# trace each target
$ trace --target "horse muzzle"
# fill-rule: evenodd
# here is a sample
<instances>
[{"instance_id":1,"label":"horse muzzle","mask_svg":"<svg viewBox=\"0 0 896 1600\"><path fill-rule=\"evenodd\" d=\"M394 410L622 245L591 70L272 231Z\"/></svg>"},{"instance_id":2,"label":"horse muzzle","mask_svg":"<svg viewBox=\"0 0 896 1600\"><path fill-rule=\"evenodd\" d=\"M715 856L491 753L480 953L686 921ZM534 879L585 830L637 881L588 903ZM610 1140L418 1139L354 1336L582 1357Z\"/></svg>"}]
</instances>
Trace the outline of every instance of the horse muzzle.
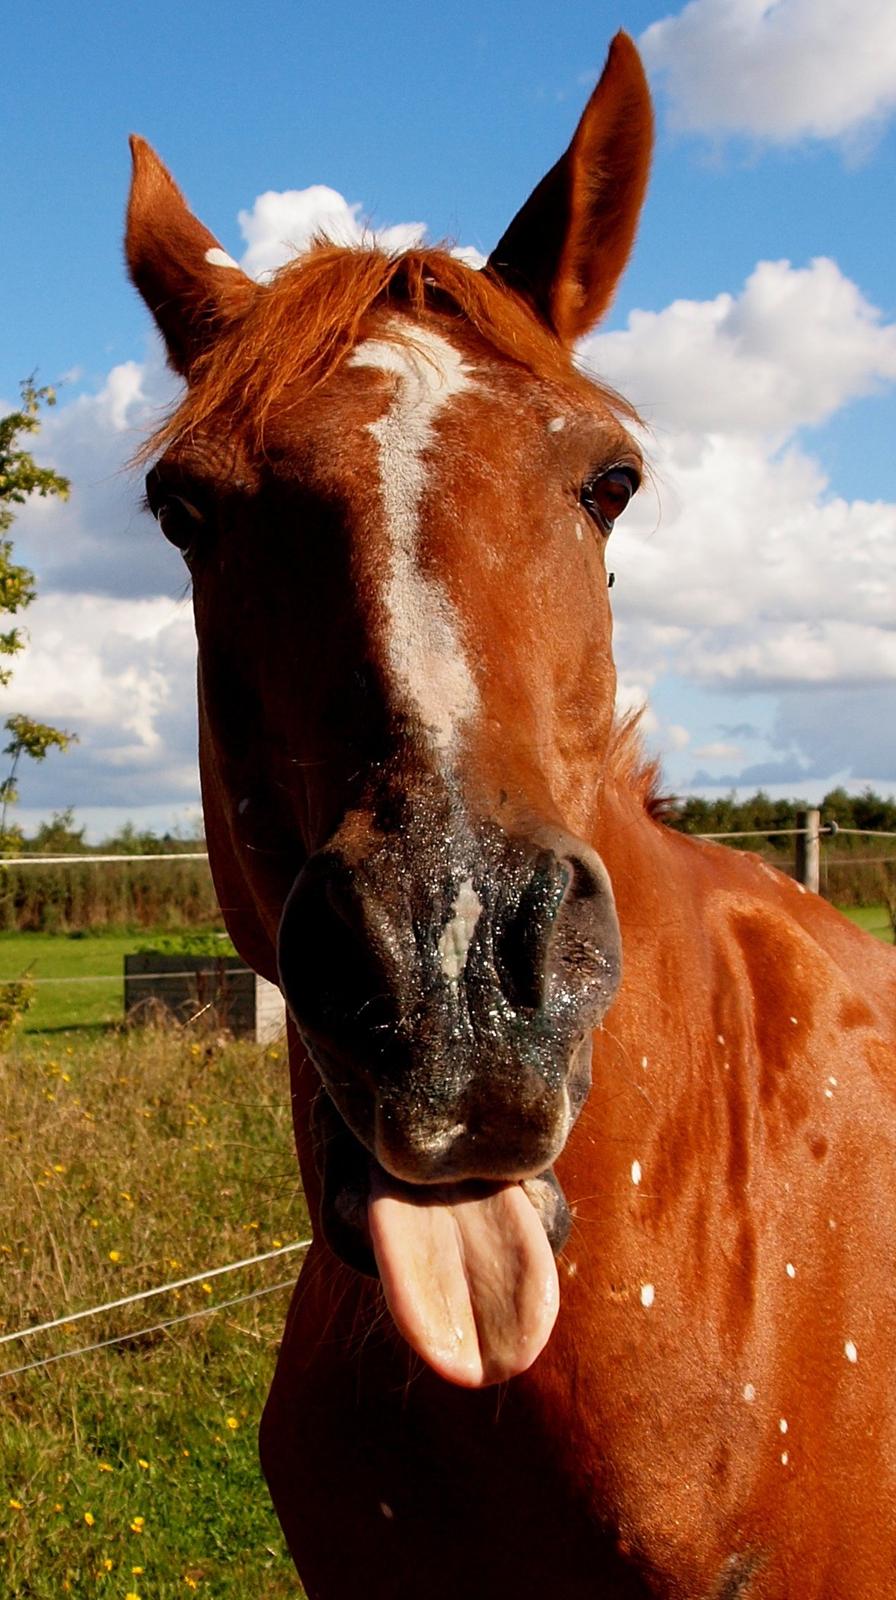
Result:
<instances>
[{"instance_id":1,"label":"horse muzzle","mask_svg":"<svg viewBox=\"0 0 896 1600\"><path fill-rule=\"evenodd\" d=\"M549 1169L565 1142L590 1087L591 1035L615 994L620 972L619 933L609 876L593 848L553 828L515 839L492 825L433 847L434 830L387 836L359 829L356 817L301 871L284 909L279 938L280 977L290 1010L321 1075L328 1097L355 1139L397 1180L412 1184L530 1179Z\"/></svg>"}]
</instances>

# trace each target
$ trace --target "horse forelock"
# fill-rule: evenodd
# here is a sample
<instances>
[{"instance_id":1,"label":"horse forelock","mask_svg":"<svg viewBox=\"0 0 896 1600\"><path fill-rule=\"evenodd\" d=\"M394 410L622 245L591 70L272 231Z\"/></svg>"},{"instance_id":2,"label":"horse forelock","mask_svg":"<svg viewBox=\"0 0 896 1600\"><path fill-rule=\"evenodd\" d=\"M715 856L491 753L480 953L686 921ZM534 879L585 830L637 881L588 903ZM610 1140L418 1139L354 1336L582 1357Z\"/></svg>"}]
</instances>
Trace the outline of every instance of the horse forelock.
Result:
<instances>
[{"instance_id":1,"label":"horse forelock","mask_svg":"<svg viewBox=\"0 0 896 1600\"><path fill-rule=\"evenodd\" d=\"M146 460L195 430L212 425L239 429L251 447L263 450L266 424L273 407L286 398L289 404L299 403L327 380L369 333L372 314L387 308L391 313L388 338L401 343L403 317L407 318L407 339L413 339L413 323L439 312L466 324L497 354L591 401L607 406L622 422L638 422L636 410L611 388L577 368L568 351L521 299L485 270L472 269L446 249L434 247L390 254L378 248L337 246L322 240L284 266L259 287L250 304L225 325L191 367L189 387L175 409L140 452Z\"/></svg>"}]
</instances>

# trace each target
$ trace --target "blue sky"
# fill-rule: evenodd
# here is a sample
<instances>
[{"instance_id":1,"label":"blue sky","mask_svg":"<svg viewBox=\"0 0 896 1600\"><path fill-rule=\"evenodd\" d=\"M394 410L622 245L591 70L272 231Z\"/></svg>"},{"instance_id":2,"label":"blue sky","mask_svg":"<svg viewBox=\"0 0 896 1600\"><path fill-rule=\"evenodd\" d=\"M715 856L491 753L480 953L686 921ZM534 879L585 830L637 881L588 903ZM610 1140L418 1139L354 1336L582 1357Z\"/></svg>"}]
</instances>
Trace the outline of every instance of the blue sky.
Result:
<instances>
[{"instance_id":1,"label":"blue sky","mask_svg":"<svg viewBox=\"0 0 896 1600\"><path fill-rule=\"evenodd\" d=\"M11 403L25 373L64 385L37 452L70 474L76 490L68 508L29 507L16 524L17 551L36 568L41 596L29 615L33 643L2 703L79 728L78 750L23 776L23 820L73 802L95 831L127 814L161 824L195 810L189 623L180 568L135 506L139 486L121 470L152 410L170 393L145 313L122 272L121 222L128 178L127 133L136 129L155 143L201 217L237 257L247 249L238 214L254 216L256 258L273 262L277 246L257 197L326 184L378 227L425 223L428 233L487 251L528 192L566 144L617 26L640 38L658 102L658 149L636 253L605 328L587 346L587 357L630 394L651 424L662 508L644 506L616 545L618 642L624 697L649 699L648 729L675 788L740 783L815 794L836 780L896 789L892 696L896 667L896 292L891 245L896 185L896 37L891 0L698 0L688 4L565 4L551 13L532 3L305 5L159 4L32 7L19 15L2 59L8 240L1 266L0 400Z\"/></svg>"}]
</instances>

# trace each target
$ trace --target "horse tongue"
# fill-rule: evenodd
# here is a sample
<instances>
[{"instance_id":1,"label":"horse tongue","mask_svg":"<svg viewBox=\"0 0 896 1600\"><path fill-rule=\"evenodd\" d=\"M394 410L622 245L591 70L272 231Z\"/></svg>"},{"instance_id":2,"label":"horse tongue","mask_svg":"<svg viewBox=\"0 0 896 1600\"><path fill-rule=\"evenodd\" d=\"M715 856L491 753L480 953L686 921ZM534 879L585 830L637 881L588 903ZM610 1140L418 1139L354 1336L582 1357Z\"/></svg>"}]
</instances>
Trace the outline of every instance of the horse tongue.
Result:
<instances>
[{"instance_id":1,"label":"horse tongue","mask_svg":"<svg viewBox=\"0 0 896 1600\"><path fill-rule=\"evenodd\" d=\"M527 1369L546 1345L557 1315L559 1295L556 1265L543 1225L519 1183L484 1192L470 1184L417 1187L399 1183L372 1162L368 1216L371 1240L389 1309L400 1333L417 1353L444 1379L465 1387L482 1387L508 1379Z\"/></svg>"}]
</instances>

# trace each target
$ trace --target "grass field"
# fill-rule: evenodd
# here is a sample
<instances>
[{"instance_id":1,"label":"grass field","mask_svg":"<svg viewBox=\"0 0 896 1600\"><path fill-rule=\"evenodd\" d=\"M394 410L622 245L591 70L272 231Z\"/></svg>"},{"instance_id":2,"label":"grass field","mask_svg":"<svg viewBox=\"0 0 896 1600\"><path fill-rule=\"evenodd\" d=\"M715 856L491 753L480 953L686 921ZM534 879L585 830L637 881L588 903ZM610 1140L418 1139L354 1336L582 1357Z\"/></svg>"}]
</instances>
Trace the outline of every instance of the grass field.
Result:
<instances>
[{"instance_id":1,"label":"grass field","mask_svg":"<svg viewBox=\"0 0 896 1600\"><path fill-rule=\"evenodd\" d=\"M16 978L27 972L35 981L35 1002L25 1018L24 1030L30 1034L75 1027L100 1027L119 1022L123 1015L123 956L152 945L155 937L171 941L173 930L142 929L60 934L0 932L0 980Z\"/></svg>"},{"instance_id":2,"label":"grass field","mask_svg":"<svg viewBox=\"0 0 896 1600\"><path fill-rule=\"evenodd\" d=\"M893 929L886 906L882 905L877 905L866 907L852 907L844 910L844 914L874 936L886 942L893 942Z\"/></svg>"},{"instance_id":3,"label":"grass field","mask_svg":"<svg viewBox=\"0 0 896 1600\"><path fill-rule=\"evenodd\" d=\"M283 1049L227 1044L174 1029L154 1032L19 1037L0 1062L0 1282L0 1332L10 1331L307 1237L307 1220L297 1184ZM287 1290L22 1376L0 1379L0 1588L5 1600L170 1599L194 1594L222 1600L296 1600L301 1594L256 1464L256 1428L286 1310ZM0 1369L152 1324L295 1276L301 1257L297 1254L0 1349Z\"/></svg>"}]
</instances>

